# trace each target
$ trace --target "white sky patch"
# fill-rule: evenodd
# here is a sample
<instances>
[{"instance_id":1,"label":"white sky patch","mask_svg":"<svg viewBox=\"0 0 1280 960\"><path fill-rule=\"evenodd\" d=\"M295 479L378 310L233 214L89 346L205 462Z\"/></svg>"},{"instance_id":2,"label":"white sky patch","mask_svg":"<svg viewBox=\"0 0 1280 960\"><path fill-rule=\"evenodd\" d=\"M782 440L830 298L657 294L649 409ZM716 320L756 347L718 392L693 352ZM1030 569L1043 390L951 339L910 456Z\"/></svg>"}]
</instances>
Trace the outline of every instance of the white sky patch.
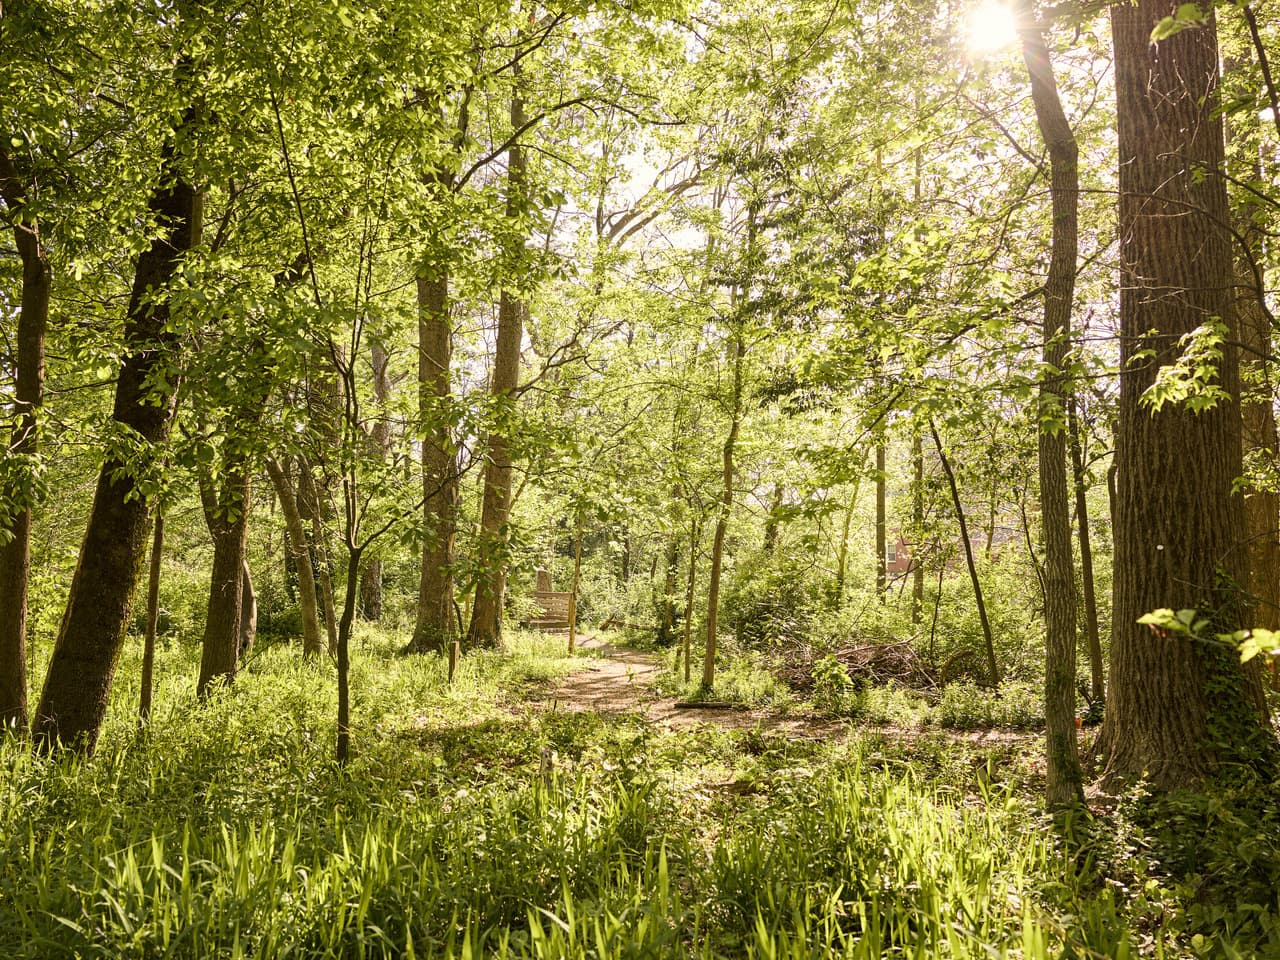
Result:
<instances>
[{"instance_id":1,"label":"white sky patch","mask_svg":"<svg viewBox=\"0 0 1280 960\"><path fill-rule=\"evenodd\" d=\"M1017 41L1015 14L1010 6L997 0L984 0L969 11L964 22L965 45L972 53L987 54L1003 50L1014 45Z\"/></svg>"}]
</instances>

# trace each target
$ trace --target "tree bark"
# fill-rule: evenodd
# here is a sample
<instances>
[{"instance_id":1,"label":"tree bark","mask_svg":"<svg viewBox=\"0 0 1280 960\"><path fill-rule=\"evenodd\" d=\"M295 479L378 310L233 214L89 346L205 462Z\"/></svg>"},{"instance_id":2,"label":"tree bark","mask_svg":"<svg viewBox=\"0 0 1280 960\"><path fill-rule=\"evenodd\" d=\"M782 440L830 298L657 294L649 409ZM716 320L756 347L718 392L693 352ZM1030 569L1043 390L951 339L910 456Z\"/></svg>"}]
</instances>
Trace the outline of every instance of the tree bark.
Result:
<instances>
[{"instance_id":1,"label":"tree bark","mask_svg":"<svg viewBox=\"0 0 1280 960\"><path fill-rule=\"evenodd\" d=\"M159 592L161 580L161 564L164 540L164 517L162 507L157 503L151 551L148 582L147 613L141 674L139 709L139 722L144 723L148 720L151 711L154 688L154 663L159 611Z\"/></svg>"},{"instance_id":2,"label":"tree bark","mask_svg":"<svg viewBox=\"0 0 1280 960\"><path fill-rule=\"evenodd\" d=\"M741 402L744 360L746 349L745 338L739 332L734 336L732 353L733 375L730 429L722 450L722 492L713 539L708 595L706 634L702 684L703 690L711 690L714 685L717 645L718 609L725 538L733 504L734 484L734 455L741 422Z\"/></svg>"},{"instance_id":3,"label":"tree bark","mask_svg":"<svg viewBox=\"0 0 1280 960\"><path fill-rule=\"evenodd\" d=\"M1104 658L1101 644L1092 547L1086 491L1086 478L1080 424L1075 397L1071 395L1068 399L1068 426L1081 566L1081 576L1087 645L1090 668L1090 696L1093 702L1102 704L1105 694Z\"/></svg>"},{"instance_id":4,"label":"tree bark","mask_svg":"<svg viewBox=\"0 0 1280 960\"><path fill-rule=\"evenodd\" d=\"M310 463L305 457L298 457L298 495L306 506L311 525L311 545L314 555L315 578L328 641L327 650L332 655L336 654L338 641L337 617L323 517L324 508Z\"/></svg>"},{"instance_id":5,"label":"tree bark","mask_svg":"<svg viewBox=\"0 0 1280 960\"><path fill-rule=\"evenodd\" d=\"M247 545L250 493L250 478L245 457L242 452L227 451L224 456L224 473L220 497L213 489L209 480L202 476L200 484L205 517L214 545L214 552L197 692L200 697L206 697L215 683L229 685L234 681L240 658L244 593L244 570Z\"/></svg>"},{"instance_id":6,"label":"tree bark","mask_svg":"<svg viewBox=\"0 0 1280 960\"><path fill-rule=\"evenodd\" d=\"M1260 275L1265 259L1265 204L1256 194L1239 189L1232 198L1232 221L1240 242L1234 249L1235 301L1241 347L1240 368L1242 384L1242 438L1244 455L1259 460L1274 472L1280 447L1273 407L1275 387L1271 366L1272 330L1265 306L1265 289L1260 289ZM1264 485L1245 490L1244 505L1249 562L1250 626L1274 630L1280 629L1280 494ZM1263 173L1253 137L1242 135L1235 122L1227 122L1228 149L1227 160L1234 181L1262 181ZM1247 72L1248 62L1228 61L1228 72Z\"/></svg>"},{"instance_id":7,"label":"tree bark","mask_svg":"<svg viewBox=\"0 0 1280 960\"><path fill-rule=\"evenodd\" d=\"M912 573L912 622L915 626L921 623L924 597L923 537L924 533L924 465L922 436L918 430L914 433L912 447L913 482L912 501L913 542L911 546L910 562Z\"/></svg>"},{"instance_id":8,"label":"tree bark","mask_svg":"<svg viewBox=\"0 0 1280 960\"><path fill-rule=\"evenodd\" d=\"M1043 330L1043 372L1039 391L1038 470L1045 555L1043 573L1046 637L1045 686L1046 752L1046 804L1051 809L1067 808L1084 802L1075 721L1076 629L1076 602L1067 472L1068 353L1078 254L1078 148L1060 99L1042 27L1035 23L1030 0L1022 0L1019 31L1039 128L1049 153L1052 220L1051 257L1045 286Z\"/></svg>"},{"instance_id":9,"label":"tree bark","mask_svg":"<svg viewBox=\"0 0 1280 960\"><path fill-rule=\"evenodd\" d=\"M577 625L577 604L581 575L581 564L583 529L583 521L580 512L576 524L574 563L574 570L571 591L569 611L569 637L568 650L571 655L575 653L576 647Z\"/></svg>"},{"instance_id":10,"label":"tree bark","mask_svg":"<svg viewBox=\"0 0 1280 960\"><path fill-rule=\"evenodd\" d=\"M325 650L321 634L316 584L305 530L298 506L293 486L282 466L275 459L268 459L266 464L269 476L275 489L286 524L288 546L296 568L303 635L303 657L319 656Z\"/></svg>"},{"instance_id":11,"label":"tree bark","mask_svg":"<svg viewBox=\"0 0 1280 960\"><path fill-rule=\"evenodd\" d=\"M492 429L488 438L479 547L481 566L467 639L472 646L489 647L500 644L502 636L502 605L505 582L506 550L508 540L506 526L509 518L512 478L512 465L507 431L512 428L509 422ZM504 288L500 295L497 335L491 393L502 416L509 420L519 383L519 371L525 305L516 293ZM526 157L517 140L508 150L509 159L506 215L513 220L518 219L525 204ZM518 130L526 123L522 97L517 95L512 98L510 117L513 129Z\"/></svg>"},{"instance_id":12,"label":"tree bark","mask_svg":"<svg viewBox=\"0 0 1280 960\"><path fill-rule=\"evenodd\" d=\"M91 754L101 726L118 656L128 623L134 588L146 550L150 504L139 488L138 465L125 463L113 454L106 459L99 474L87 529L35 718L34 734L42 750L63 744ZM152 460L168 438L176 405L176 381L166 370L175 366L178 341L170 326L170 307L166 291L182 256L199 242L202 213L202 196L183 178L176 150L171 143L164 148L161 179L148 205L159 223L159 234L138 258L124 331L124 358L117 381L112 417L122 433L135 441L142 460Z\"/></svg>"},{"instance_id":13,"label":"tree bark","mask_svg":"<svg viewBox=\"0 0 1280 960\"><path fill-rule=\"evenodd\" d=\"M378 412L370 433L374 454L385 463L390 456L391 440L389 403L391 399L392 386L388 372L390 356L383 341L378 337L370 337L370 352L373 390ZM364 564L360 581L360 615L367 621L378 622L382 615L382 593L383 565L380 557L369 557Z\"/></svg>"},{"instance_id":14,"label":"tree bark","mask_svg":"<svg viewBox=\"0 0 1280 960\"><path fill-rule=\"evenodd\" d=\"M930 430L951 494L974 596L975 603L984 637L989 681L993 684L999 683L1000 675L994 649L993 636L986 609L980 580L977 571L966 517L953 470L942 445L936 427L931 420Z\"/></svg>"},{"instance_id":15,"label":"tree bark","mask_svg":"<svg viewBox=\"0 0 1280 960\"><path fill-rule=\"evenodd\" d=\"M30 566L30 533L35 492L33 462L38 453L38 414L43 401L45 370L45 341L53 277L48 254L41 241L39 222L25 210L27 192L8 153L0 146L0 195L6 204L22 266L21 297L16 336L14 411L16 418L7 454L19 462L27 461L22 470L19 489L4 490L3 500L14 505L14 512L7 524L8 541L0 545L0 730L26 731L28 719L26 664L27 603Z\"/></svg>"},{"instance_id":16,"label":"tree bark","mask_svg":"<svg viewBox=\"0 0 1280 960\"><path fill-rule=\"evenodd\" d=\"M417 281L419 355L419 415L427 431L422 450L422 475L424 506L424 536L416 622L410 649L419 652L434 650L443 652L457 637L453 592L453 573L459 491L453 441L446 408L451 392L452 329L448 307L448 276L443 265L437 265L434 276L420 276Z\"/></svg>"},{"instance_id":17,"label":"tree bark","mask_svg":"<svg viewBox=\"0 0 1280 960\"><path fill-rule=\"evenodd\" d=\"M876 442L876 457L875 549L877 554L876 563L876 595L883 604L887 587L887 487L886 464L886 445L882 437Z\"/></svg>"},{"instance_id":18,"label":"tree bark","mask_svg":"<svg viewBox=\"0 0 1280 960\"><path fill-rule=\"evenodd\" d=\"M1172 634L1155 636L1137 618L1157 608L1196 608L1209 617L1214 633L1240 628L1244 611L1236 585L1248 582L1242 504L1231 488L1240 471L1241 423L1231 251L1226 229L1229 213L1223 178L1223 127L1217 115L1218 58L1216 25L1210 9L1205 23L1152 45L1150 31L1169 11L1163 0L1141 0L1111 8L1115 55L1120 173L1120 399L1116 439L1115 568L1113 635L1106 717L1099 744L1105 786L1143 778L1162 790L1195 785L1227 762L1253 762L1275 746L1237 656L1223 645ZM1178 360L1183 336L1218 319L1227 327L1215 380L1227 398L1198 413L1172 402L1154 411L1141 400L1161 368Z\"/></svg>"}]
</instances>

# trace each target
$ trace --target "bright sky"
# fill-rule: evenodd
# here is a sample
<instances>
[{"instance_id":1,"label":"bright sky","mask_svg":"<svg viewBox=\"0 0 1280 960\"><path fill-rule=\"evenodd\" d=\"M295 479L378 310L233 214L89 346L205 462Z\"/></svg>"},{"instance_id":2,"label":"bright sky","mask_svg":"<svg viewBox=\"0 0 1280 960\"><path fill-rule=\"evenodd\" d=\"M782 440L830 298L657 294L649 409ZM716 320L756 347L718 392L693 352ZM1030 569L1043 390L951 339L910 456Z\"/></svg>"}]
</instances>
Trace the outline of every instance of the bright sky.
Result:
<instances>
[{"instance_id":1,"label":"bright sky","mask_svg":"<svg viewBox=\"0 0 1280 960\"><path fill-rule=\"evenodd\" d=\"M1014 45L1017 41L1014 15L1010 6L997 0L984 0L973 7L965 18L965 39L967 48L975 54L992 53Z\"/></svg>"}]
</instances>

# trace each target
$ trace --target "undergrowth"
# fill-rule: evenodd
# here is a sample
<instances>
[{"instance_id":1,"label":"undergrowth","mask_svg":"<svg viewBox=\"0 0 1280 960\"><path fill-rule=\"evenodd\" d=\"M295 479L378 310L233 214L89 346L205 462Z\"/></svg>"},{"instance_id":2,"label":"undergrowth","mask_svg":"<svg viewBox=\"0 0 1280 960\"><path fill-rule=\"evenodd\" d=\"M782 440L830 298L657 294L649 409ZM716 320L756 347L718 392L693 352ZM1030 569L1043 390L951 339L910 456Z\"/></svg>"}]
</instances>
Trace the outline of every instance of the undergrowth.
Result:
<instances>
[{"instance_id":1,"label":"undergrowth","mask_svg":"<svg viewBox=\"0 0 1280 960\"><path fill-rule=\"evenodd\" d=\"M521 639L511 653L468 656L451 687L437 658L394 657L395 644L370 635L358 646L353 684L358 754L345 770L332 764L332 678L329 664L301 664L295 647L259 653L235 687L200 705L189 692L196 654L176 645L162 657L160 710L144 731L131 720L133 662L127 664L96 758L33 758L21 742L0 745L0 957L51 957L827 957L1076 958L1193 955L1199 943L1219 951L1231 935L1244 956L1274 948L1274 904L1257 906L1252 926L1233 926L1197 908L1186 891L1133 868L1152 829L1133 822L1129 841L1062 850L1023 778L997 775L1007 759L966 753L940 738L813 743L708 727L663 734L639 717L534 710L519 698L526 684L582 665L562 655L560 640ZM1100 864L1127 877L1110 883Z\"/></svg>"}]
</instances>

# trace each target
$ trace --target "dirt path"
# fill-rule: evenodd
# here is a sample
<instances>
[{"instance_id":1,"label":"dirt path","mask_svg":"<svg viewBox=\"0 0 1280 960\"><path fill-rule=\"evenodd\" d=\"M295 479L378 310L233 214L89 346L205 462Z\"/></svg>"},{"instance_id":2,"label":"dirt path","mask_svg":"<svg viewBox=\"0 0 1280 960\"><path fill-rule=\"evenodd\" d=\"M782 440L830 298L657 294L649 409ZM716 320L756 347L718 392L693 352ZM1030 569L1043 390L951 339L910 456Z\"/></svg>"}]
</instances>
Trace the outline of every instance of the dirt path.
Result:
<instances>
[{"instance_id":1,"label":"dirt path","mask_svg":"<svg viewBox=\"0 0 1280 960\"><path fill-rule=\"evenodd\" d=\"M652 685L665 668L655 657L629 649L609 645L588 637L579 646L584 649L595 651L600 658L586 669L564 677L543 699L545 709L610 713L640 713L657 726L669 729L684 729L704 723L731 729L756 729L797 738L825 739L845 736L851 728L847 723L809 715L780 716L762 710L689 708L677 706L677 700L660 696Z\"/></svg>"},{"instance_id":2,"label":"dirt path","mask_svg":"<svg viewBox=\"0 0 1280 960\"><path fill-rule=\"evenodd\" d=\"M548 710L641 714L657 726L667 729L686 729L703 723L729 729L754 729L798 739L844 739L853 731L881 734L911 741L925 732L921 730L871 724L856 724L808 713L782 715L763 710L681 708L674 699L660 696L653 685L665 667L653 656L586 637L579 648L595 652L598 658L587 668L564 677L540 698L539 707ZM976 747L1028 742L1039 738L1040 734L996 729L965 731L934 731Z\"/></svg>"}]
</instances>

